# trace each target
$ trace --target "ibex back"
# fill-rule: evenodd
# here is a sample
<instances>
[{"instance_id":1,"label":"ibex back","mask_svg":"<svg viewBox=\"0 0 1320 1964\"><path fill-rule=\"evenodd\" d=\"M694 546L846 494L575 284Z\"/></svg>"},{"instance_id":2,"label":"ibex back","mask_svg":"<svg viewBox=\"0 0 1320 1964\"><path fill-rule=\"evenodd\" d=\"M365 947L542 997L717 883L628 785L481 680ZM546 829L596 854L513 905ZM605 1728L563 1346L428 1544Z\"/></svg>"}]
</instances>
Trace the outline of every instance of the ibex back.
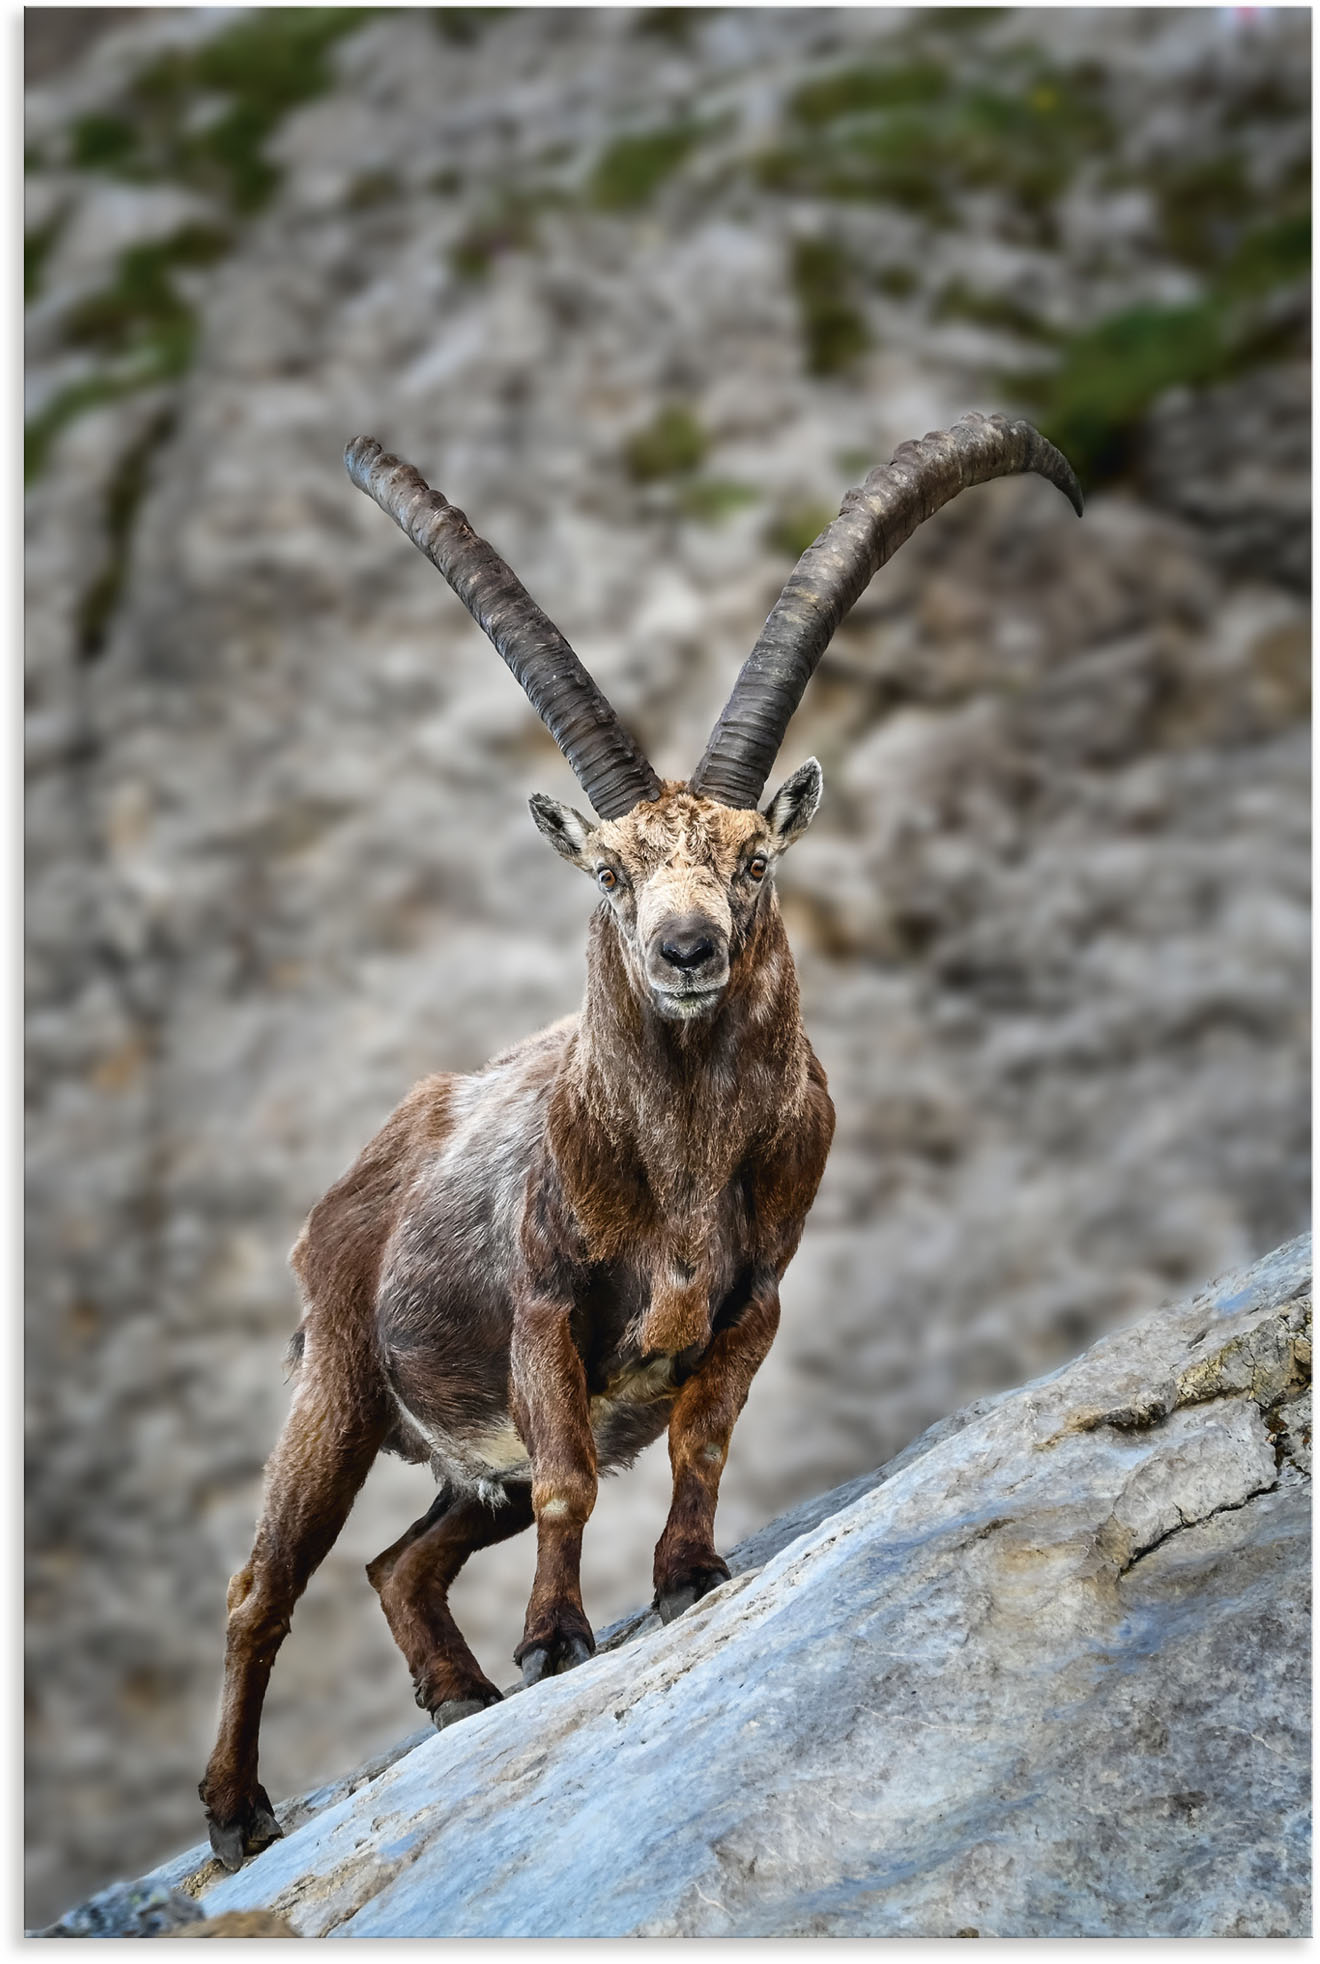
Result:
<instances>
[{"instance_id":1,"label":"ibex back","mask_svg":"<svg viewBox=\"0 0 1320 1964\"><path fill-rule=\"evenodd\" d=\"M601 1473L624 1465L667 1428L674 1496L654 1557L655 1604L667 1622L729 1575L714 1543L714 1515L732 1429L777 1329L780 1286L823 1172L835 1120L825 1078L801 1027L796 976L775 898L775 865L817 811L822 772L808 759L761 811L757 806L789 719L835 627L881 564L922 520L969 483L1035 470L1082 504L1067 462L1027 424L974 416L901 450L868 478L799 563L745 665L690 782L660 781L558 632L458 510L369 438L349 444L348 470L439 567L519 679L578 775L599 819L538 795L531 814L553 847L597 884L583 1009L469 1075L425 1079L311 1214L292 1255L304 1299L291 1412L267 1467L264 1506L250 1561L231 1582L220 1734L200 1788L217 1857L231 1869L280 1833L258 1774L258 1723L270 1669L297 1599L337 1536L374 1458L383 1449L431 1466L439 1489L433 1507L367 1568L423 1706L441 1727L499 1700L449 1613L448 1591L468 1555L536 1523L537 1565L517 1660L527 1683L585 1661L594 1647L578 1584L581 1543Z\"/></svg>"}]
</instances>

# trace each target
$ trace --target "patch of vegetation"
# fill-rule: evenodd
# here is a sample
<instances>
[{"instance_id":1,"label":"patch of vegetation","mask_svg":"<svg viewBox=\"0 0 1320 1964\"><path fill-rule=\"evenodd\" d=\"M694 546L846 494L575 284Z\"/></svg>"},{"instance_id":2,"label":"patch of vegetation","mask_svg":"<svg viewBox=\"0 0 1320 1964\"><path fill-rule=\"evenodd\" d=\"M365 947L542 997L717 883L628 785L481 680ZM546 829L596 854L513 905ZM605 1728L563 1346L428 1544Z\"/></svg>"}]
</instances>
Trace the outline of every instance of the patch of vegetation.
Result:
<instances>
[{"instance_id":1,"label":"patch of vegetation","mask_svg":"<svg viewBox=\"0 0 1320 1964\"><path fill-rule=\"evenodd\" d=\"M1244 157L1240 151L1224 151L1209 158L1184 159L1155 172L1146 180L1157 201L1163 239L1177 259L1198 270L1211 270L1224 259L1239 231L1259 208L1259 197L1250 184Z\"/></svg>"},{"instance_id":2,"label":"patch of vegetation","mask_svg":"<svg viewBox=\"0 0 1320 1964\"><path fill-rule=\"evenodd\" d=\"M41 474L57 435L78 415L141 389L178 378L191 364L197 328L195 309L174 284L174 274L178 269L210 265L230 247L229 234L217 228L192 224L159 241L126 249L119 257L113 282L76 303L64 321L65 335L72 345L96 350L112 364L59 390L25 429L25 478L30 480Z\"/></svg>"},{"instance_id":3,"label":"patch of vegetation","mask_svg":"<svg viewBox=\"0 0 1320 1964\"><path fill-rule=\"evenodd\" d=\"M946 94L951 82L945 66L929 60L900 65L851 67L801 86L790 98L787 106L794 119L813 128L847 117L928 104Z\"/></svg>"},{"instance_id":4,"label":"patch of vegetation","mask_svg":"<svg viewBox=\"0 0 1320 1964\"><path fill-rule=\"evenodd\" d=\"M796 562L837 514L837 509L813 502L801 501L782 508L768 521L762 536L767 547L777 555Z\"/></svg>"},{"instance_id":5,"label":"patch of vegetation","mask_svg":"<svg viewBox=\"0 0 1320 1964\"><path fill-rule=\"evenodd\" d=\"M965 319L991 328L1004 330L1029 339L1051 341L1058 338L1035 309L1006 293L991 293L974 288L960 277L955 277L938 295L932 307L932 320Z\"/></svg>"},{"instance_id":6,"label":"patch of vegetation","mask_svg":"<svg viewBox=\"0 0 1320 1964\"><path fill-rule=\"evenodd\" d=\"M70 133L69 160L74 167L84 169L101 169L117 173L137 160L139 149L139 135L133 124L125 117L109 112L90 112L74 122Z\"/></svg>"},{"instance_id":7,"label":"patch of vegetation","mask_svg":"<svg viewBox=\"0 0 1320 1964\"><path fill-rule=\"evenodd\" d=\"M687 46L701 26L726 10L719 7L668 6L639 9L634 18L634 31L640 35L668 41L679 46Z\"/></svg>"},{"instance_id":8,"label":"patch of vegetation","mask_svg":"<svg viewBox=\"0 0 1320 1964\"><path fill-rule=\"evenodd\" d=\"M505 7L440 7L428 9L431 24L443 40L455 45L472 45L480 39L492 22L513 10Z\"/></svg>"},{"instance_id":9,"label":"patch of vegetation","mask_svg":"<svg viewBox=\"0 0 1320 1964\"><path fill-rule=\"evenodd\" d=\"M589 198L599 209L616 212L635 211L647 205L662 183L678 169L704 132L699 124L686 120L617 137L601 154L591 174L588 187Z\"/></svg>"},{"instance_id":10,"label":"patch of vegetation","mask_svg":"<svg viewBox=\"0 0 1320 1964\"><path fill-rule=\"evenodd\" d=\"M1309 281L1312 255L1312 226L1309 208L1271 221L1242 235L1217 282L1219 290L1229 296L1248 298L1270 294Z\"/></svg>"},{"instance_id":11,"label":"patch of vegetation","mask_svg":"<svg viewBox=\"0 0 1320 1964\"><path fill-rule=\"evenodd\" d=\"M152 419L143 433L121 458L106 488L103 512L106 535L106 556L101 570L79 600L76 621L77 650L81 661L90 663L100 655L126 579L132 530L147 483L152 458L173 429L175 418L173 409L165 409Z\"/></svg>"},{"instance_id":12,"label":"patch of vegetation","mask_svg":"<svg viewBox=\"0 0 1320 1964\"><path fill-rule=\"evenodd\" d=\"M1202 388L1250 371L1263 363L1308 353L1306 300L1311 260L1311 222L1306 187L1286 187L1280 197L1284 207L1262 225L1243 222L1258 209L1259 199L1235 204L1236 169L1212 173L1224 194L1222 231L1212 218L1213 202L1190 201L1183 208L1190 228L1180 236L1184 253L1203 262L1204 296L1190 305L1132 307L1061 343L1058 369L1003 379L1037 410L1042 429L1065 451L1085 483L1104 483L1129 469L1143 418L1161 394L1175 386ZM1206 227L1190 222L1193 210L1206 216Z\"/></svg>"},{"instance_id":13,"label":"patch of vegetation","mask_svg":"<svg viewBox=\"0 0 1320 1964\"><path fill-rule=\"evenodd\" d=\"M757 502L762 495L755 487L736 480L698 477L685 484L678 495L678 509L683 516L699 522L718 523L735 512Z\"/></svg>"},{"instance_id":14,"label":"patch of vegetation","mask_svg":"<svg viewBox=\"0 0 1320 1964\"><path fill-rule=\"evenodd\" d=\"M808 373L822 377L844 372L870 345L870 336L865 320L853 300L853 272L846 253L838 241L827 238L801 238L792 242L789 277L798 304L804 343L805 362Z\"/></svg>"},{"instance_id":15,"label":"patch of vegetation","mask_svg":"<svg viewBox=\"0 0 1320 1964\"><path fill-rule=\"evenodd\" d=\"M41 291L46 264L64 223L65 213L61 212L52 217L45 225L33 228L24 234L24 303L33 301Z\"/></svg>"},{"instance_id":16,"label":"patch of vegetation","mask_svg":"<svg viewBox=\"0 0 1320 1964\"><path fill-rule=\"evenodd\" d=\"M426 188L434 194L445 196L457 195L462 189L464 181L462 173L455 168L450 167L435 172L427 181Z\"/></svg>"},{"instance_id":17,"label":"patch of vegetation","mask_svg":"<svg viewBox=\"0 0 1320 1964\"><path fill-rule=\"evenodd\" d=\"M953 33L962 34L974 32L984 26L1004 18L1011 12L1011 8L991 5L983 6L971 6L931 7L923 17L922 25L928 29L937 28Z\"/></svg>"},{"instance_id":18,"label":"patch of vegetation","mask_svg":"<svg viewBox=\"0 0 1320 1964\"><path fill-rule=\"evenodd\" d=\"M1003 189L1017 208L1039 223L1086 157L1107 152L1113 138L1112 124L1102 99L1100 79L1088 69L1050 70L1035 64L996 85L951 88L920 104L899 102L888 108L852 109L810 126L810 137L767 151L757 161L757 175L764 188L783 193L898 204L934 226L951 223L958 194L986 188ZM860 83L835 83L842 101L860 100Z\"/></svg>"},{"instance_id":19,"label":"patch of vegetation","mask_svg":"<svg viewBox=\"0 0 1320 1964\"><path fill-rule=\"evenodd\" d=\"M279 180L279 170L265 157L265 146L285 114L324 91L333 80L328 55L335 42L373 16L374 9L357 7L278 7L255 10L195 49L175 49L157 57L135 78L123 115L100 114L83 118L74 130L74 158L85 166L135 178L180 181L218 196L242 214L263 206ZM195 119L197 107L214 97L217 112L199 127Z\"/></svg>"},{"instance_id":20,"label":"patch of vegetation","mask_svg":"<svg viewBox=\"0 0 1320 1964\"><path fill-rule=\"evenodd\" d=\"M82 378L56 393L41 412L26 423L24 433L24 476L27 483L39 476L44 468L55 440L65 427L83 413L134 391L143 384L136 378L103 373Z\"/></svg>"},{"instance_id":21,"label":"patch of vegetation","mask_svg":"<svg viewBox=\"0 0 1320 1964\"><path fill-rule=\"evenodd\" d=\"M345 208L350 211L363 211L396 201L402 197L405 188L397 173L387 168L365 171L351 180L345 192Z\"/></svg>"},{"instance_id":22,"label":"patch of vegetation","mask_svg":"<svg viewBox=\"0 0 1320 1964\"><path fill-rule=\"evenodd\" d=\"M276 7L252 10L212 39L192 49L177 49L158 56L135 78L121 113L100 112L82 117L71 131L70 157L77 165L144 181L181 182L212 195L243 215L259 209L277 185L280 171L265 157L266 144L284 115L331 85L330 51L337 41L377 13L368 7ZM111 285L79 302L64 323L71 344L96 349L111 358L107 366L59 390L25 429L25 476L39 474L61 429L87 410L183 373L192 356L196 330L194 311L171 277L175 269L208 265L231 246L230 235L216 227L189 226L162 242L132 248L121 256ZM39 232L26 242L25 271L35 291L49 244Z\"/></svg>"},{"instance_id":23,"label":"patch of vegetation","mask_svg":"<svg viewBox=\"0 0 1320 1964\"><path fill-rule=\"evenodd\" d=\"M1129 467L1133 442L1144 414L1163 392L1174 385L1204 386L1225 378L1234 369L1234 349L1221 309L1210 301L1179 307L1142 306L1123 311L1065 342L1059 367L1049 375L1014 378L1019 392L1036 408L1042 432L1064 451L1085 487L1110 480Z\"/></svg>"},{"instance_id":24,"label":"patch of vegetation","mask_svg":"<svg viewBox=\"0 0 1320 1964\"><path fill-rule=\"evenodd\" d=\"M875 286L891 298L901 299L909 297L916 289L919 283L918 276L913 268L896 263L880 269L875 276Z\"/></svg>"},{"instance_id":25,"label":"patch of vegetation","mask_svg":"<svg viewBox=\"0 0 1320 1964\"><path fill-rule=\"evenodd\" d=\"M483 214L472 221L447 253L450 266L464 280L477 281L486 277L494 261L506 253L533 249L537 242L536 218L539 210L559 200L553 193L543 192L534 195L507 190Z\"/></svg>"},{"instance_id":26,"label":"patch of vegetation","mask_svg":"<svg viewBox=\"0 0 1320 1964\"><path fill-rule=\"evenodd\" d=\"M646 483L695 472L704 460L708 447L707 435L690 409L680 404L669 404L660 408L652 421L629 438L624 449L624 465L635 483Z\"/></svg>"},{"instance_id":27,"label":"patch of vegetation","mask_svg":"<svg viewBox=\"0 0 1320 1964\"><path fill-rule=\"evenodd\" d=\"M65 338L74 346L94 348L104 353L138 357L151 372L151 380L172 378L183 372L191 359L196 329L195 310L177 289L173 275L182 268L209 266L230 249L231 235L216 227L192 223L164 239L127 248L120 254L112 284L86 296L72 307L64 319Z\"/></svg>"}]
</instances>

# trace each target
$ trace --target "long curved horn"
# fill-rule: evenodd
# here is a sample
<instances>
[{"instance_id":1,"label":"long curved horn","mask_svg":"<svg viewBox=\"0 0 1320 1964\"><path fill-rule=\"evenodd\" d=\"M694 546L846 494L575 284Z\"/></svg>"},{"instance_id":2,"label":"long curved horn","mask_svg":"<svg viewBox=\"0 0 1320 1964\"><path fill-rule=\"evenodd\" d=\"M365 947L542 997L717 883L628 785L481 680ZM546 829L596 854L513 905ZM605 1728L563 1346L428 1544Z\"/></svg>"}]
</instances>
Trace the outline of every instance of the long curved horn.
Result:
<instances>
[{"instance_id":1,"label":"long curved horn","mask_svg":"<svg viewBox=\"0 0 1320 1964\"><path fill-rule=\"evenodd\" d=\"M374 438L359 436L347 444L343 458L351 480L381 507L440 571L518 680L574 771L596 812L603 818L619 818L639 802L660 796L660 780L570 646L492 547L475 533L463 512L430 487L413 467L385 451Z\"/></svg>"},{"instance_id":2,"label":"long curved horn","mask_svg":"<svg viewBox=\"0 0 1320 1964\"><path fill-rule=\"evenodd\" d=\"M889 464L871 471L861 488L848 491L840 512L801 557L743 667L691 781L692 790L731 807L756 807L789 721L836 628L879 569L924 520L967 487L1007 475L1034 471L1058 486L1081 515L1083 496L1067 460L1030 423L971 413L944 431L902 444Z\"/></svg>"}]
</instances>

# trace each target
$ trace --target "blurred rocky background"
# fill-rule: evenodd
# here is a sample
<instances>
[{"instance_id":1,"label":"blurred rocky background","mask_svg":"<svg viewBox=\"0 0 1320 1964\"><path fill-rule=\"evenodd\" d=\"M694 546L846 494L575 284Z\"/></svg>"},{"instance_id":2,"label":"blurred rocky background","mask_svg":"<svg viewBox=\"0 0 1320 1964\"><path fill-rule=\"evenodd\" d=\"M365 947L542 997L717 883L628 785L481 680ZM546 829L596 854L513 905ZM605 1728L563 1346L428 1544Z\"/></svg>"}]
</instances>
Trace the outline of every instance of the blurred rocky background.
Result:
<instances>
[{"instance_id":1,"label":"blurred rocky background","mask_svg":"<svg viewBox=\"0 0 1320 1964\"><path fill-rule=\"evenodd\" d=\"M1083 523L1040 482L990 485L930 522L882 575L834 643L789 733L778 774L815 750L828 798L781 880L811 1030L840 1109L832 1164L786 1290L783 1329L737 1434L720 1518L727 1545L792 1503L875 1466L946 1411L1064 1361L1106 1326L1297 1233L1308 1201L1309 16L1305 10L205 10L27 12L27 963L28 1925L195 1838L218 1685L226 1578L246 1555L297 1306L284 1259L306 1211L421 1072L465 1066L577 1003L591 890L550 855L525 814L528 793L581 794L517 687L433 570L343 476L343 440L369 430L459 501L566 632L664 772L687 771L792 560L869 464L969 407L1026 410L1070 452L1090 497ZM263 1774L277 1796L351 1766L412 1727L408 1680L360 1567L428 1503L426 1471L383 1460L302 1606L271 1686ZM598 1622L646 1597L668 1474L660 1450L604 1490L587 1544L586 1598ZM517 1541L474 1562L455 1603L487 1670L507 1681L533 1550Z\"/></svg>"}]
</instances>

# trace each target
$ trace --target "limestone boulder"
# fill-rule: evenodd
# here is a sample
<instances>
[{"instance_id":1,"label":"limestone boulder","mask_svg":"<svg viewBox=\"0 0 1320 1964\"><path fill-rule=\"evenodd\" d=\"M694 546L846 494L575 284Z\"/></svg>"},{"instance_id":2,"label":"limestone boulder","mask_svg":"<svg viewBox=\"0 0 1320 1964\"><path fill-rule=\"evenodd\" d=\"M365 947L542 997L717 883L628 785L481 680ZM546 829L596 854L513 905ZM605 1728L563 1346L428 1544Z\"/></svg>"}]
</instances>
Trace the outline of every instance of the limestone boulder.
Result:
<instances>
[{"instance_id":1,"label":"limestone boulder","mask_svg":"<svg viewBox=\"0 0 1320 1964\"><path fill-rule=\"evenodd\" d=\"M591 1662L438 1734L414 1735L394 1756L281 1810L287 1837L230 1877L194 1848L145 1880L198 1895L206 1917L259 1908L284 1916L303 1937L698 1937L1295 1937L1309 1933L1309 1737L1310 1237L1097 1344L1068 1367L942 1421L881 1470L783 1517L735 1551L732 1579L668 1629L643 1612L606 1631Z\"/></svg>"}]
</instances>

